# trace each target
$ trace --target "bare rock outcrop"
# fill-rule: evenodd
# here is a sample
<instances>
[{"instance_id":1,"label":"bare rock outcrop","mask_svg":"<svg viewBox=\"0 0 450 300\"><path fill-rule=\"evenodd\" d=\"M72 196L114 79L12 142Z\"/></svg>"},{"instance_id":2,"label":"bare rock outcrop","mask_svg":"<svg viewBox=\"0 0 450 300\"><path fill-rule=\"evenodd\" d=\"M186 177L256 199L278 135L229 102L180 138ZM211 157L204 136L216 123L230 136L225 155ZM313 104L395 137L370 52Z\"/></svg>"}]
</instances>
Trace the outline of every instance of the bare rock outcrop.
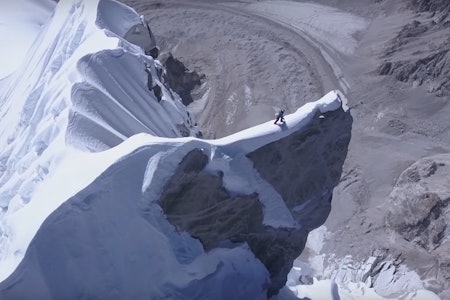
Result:
<instances>
[{"instance_id":1,"label":"bare rock outcrop","mask_svg":"<svg viewBox=\"0 0 450 300\"><path fill-rule=\"evenodd\" d=\"M190 71L181 61L177 59L170 53L166 53L161 55L160 59L165 67L166 71L167 81L171 89L175 91L181 98L184 105L188 105L193 102L193 97L192 99L191 93L195 88L201 85L201 80L204 75L199 74L195 71Z\"/></svg>"},{"instance_id":2,"label":"bare rock outcrop","mask_svg":"<svg viewBox=\"0 0 450 300\"><path fill-rule=\"evenodd\" d=\"M450 248L450 229L448 225L450 221L450 183L450 154L443 154L424 158L413 164L401 174L389 198L389 211L386 218L388 227L396 232L408 242L413 244L411 249L417 246L423 249L437 259L439 273L438 278L441 291L448 291L450 287L449 283L450 273L450 259L448 255ZM446 300L450 295L439 295Z\"/></svg>"},{"instance_id":3,"label":"bare rock outcrop","mask_svg":"<svg viewBox=\"0 0 450 300\"><path fill-rule=\"evenodd\" d=\"M450 2L446 0L412 0L411 3L413 7L417 10L422 12L426 11L431 12L442 12L446 13L450 12Z\"/></svg>"},{"instance_id":4,"label":"bare rock outcrop","mask_svg":"<svg viewBox=\"0 0 450 300\"><path fill-rule=\"evenodd\" d=\"M397 80L405 82L412 82L417 85L428 84L427 90L432 93L435 93L439 96L443 96L448 94L450 90L450 49L444 49L444 50L431 54L415 61L401 61L391 62L387 61L380 66L379 71L379 75L394 75Z\"/></svg>"},{"instance_id":5,"label":"bare rock outcrop","mask_svg":"<svg viewBox=\"0 0 450 300\"><path fill-rule=\"evenodd\" d=\"M392 191L386 201L378 205L375 210L371 209L361 210L344 225L333 228L329 223L310 233L311 237L300 257L293 263L298 268L296 276L303 276L298 282L302 285L305 278L331 279L343 286L353 283L364 282L367 287L371 287L378 295L391 299L408 299L422 290L430 291L444 299L450 299L449 279L450 275L450 263L448 255L450 248L450 234L448 226L450 219L450 210L448 205L450 200L450 153L423 158L405 169L398 178ZM420 297L416 299L433 299L425 296Z\"/></svg>"},{"instance_id":6,"label":"bare rock outcrop","mask_svg":"<svg viewBox=\"0 0 450 300\"><path fill-rule=\"evenodd\" d=\"M379 75L392 75L398 80L404 82L409 82L416 86L425 85L428 91L439 96L446 96L450 94L450 40L448 37L448 32L450 25L450 3L445 0L412 0L409 7L417 13L416 20L410 23L405 25L395 37L389 41L382 57L384 61L378 68Z\"/></svg>"}]
</instances>

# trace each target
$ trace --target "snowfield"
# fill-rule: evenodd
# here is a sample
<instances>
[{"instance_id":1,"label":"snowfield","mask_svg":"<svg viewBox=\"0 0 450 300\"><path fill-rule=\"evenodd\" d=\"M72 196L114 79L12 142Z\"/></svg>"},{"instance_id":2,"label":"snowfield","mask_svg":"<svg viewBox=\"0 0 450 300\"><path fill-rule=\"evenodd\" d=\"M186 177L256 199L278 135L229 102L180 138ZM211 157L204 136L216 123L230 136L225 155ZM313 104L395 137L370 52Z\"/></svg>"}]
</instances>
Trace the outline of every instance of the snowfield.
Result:
<instances>
[{"instance_id":1,"label":"snowfield","mask_svg":"<svg viewBox=\"0 0 450 300\"><path fill-rule=\"evenodd\" d=\"M199 139L196 122L178 97L168 86L161 63L144 53L142 48L124 39L127 32L144 22L134 10L121 3L110 0L61 0L54 8L45 1L36 1L38 20L44 20L52 13L48 21L42 24L22 63L10 67L11 75L5 73L0 87L0 299L62 299L85 298L122 299L164 298L177 299L265 299L270 274L246 244L218 248L206 252L199 240L169 223L158 202L163 189L185 156L194 149L199 149L208 157L207 172L222 172L224 186L229 193L259 194L263 208L263 225L274 228L301 228L277 191L260 176L246 156L257 149L295 133L310 123L316 116L341 109L348 110L346 97L338 90L332 90L316 101L308 103L285 117L286 123L277 126L270 121L215 140ZM304 286L292 279L287 286L296 296L315 298L318 292L327 294L324 299L372 299L383 299L366 287L367 294L343 291L363 289L359 286L339 287L332 281L315 281L314 285ZM149 82L161 88L162 96L160 100L148 86ZM145 39L149 32L137 32ZM350 43L343 43L350 48L355 47Z\"/></svg>"}]
</instances>

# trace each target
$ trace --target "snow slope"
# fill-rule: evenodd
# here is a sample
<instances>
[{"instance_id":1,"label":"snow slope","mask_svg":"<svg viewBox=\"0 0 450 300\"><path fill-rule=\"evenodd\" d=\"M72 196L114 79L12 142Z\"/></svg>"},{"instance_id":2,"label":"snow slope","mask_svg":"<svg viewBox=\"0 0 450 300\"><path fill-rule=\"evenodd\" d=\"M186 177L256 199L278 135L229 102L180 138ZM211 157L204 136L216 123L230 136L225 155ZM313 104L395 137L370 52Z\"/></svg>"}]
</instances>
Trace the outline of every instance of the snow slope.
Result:
<instances>
[{"instance_id":1,"label":"snow slope","mask_svg":"<svg viewBox=\"0 0 450 300\"><path fill-rule=\"evenodd\" d=\"M101 14L97 15L95 2L80 2L62 1L57 7L54 16L43 31L31 50L24 67L18 70L9 78L4 80L2 88L0 143L4 145L0 151L1 195L0 205L4 208L8 207L13 194L19 189L20 201L29 201L29 191L34 183L45 177L57 156L62 155L67 144L85 151L103 150L118 144L133 134L145 132L155 135L171 137L182 136L177 124L190 127L193 134L196 129L189 124L193 123L178 98L164 88L164 83L154 76L155 82L163 87L163 99L159 104L153 93L147 90L144 61L151 63L155 75L158 65L151 57L143 56L140 48L128 43L113 32L97 26L95 20L102 24ZM128 13L122 25L127 26L140 21L140 18L122 5L106 1L104 5L116 6ZM27 183L20 180L27 176Z\"/></svg>"},{"instance_id":2,"label":"snow slope","mask_svg":"<svg viewBox=\"0 0 450 300\"><path fill-rule=\"evenodd\" d=\"M332 91L317 101L307 104L285 118L286 124L275 127L271 121L217 140L201 140L194 137L197 133L195 123L178 97L166 86L163 68L158 61L144 54L142 49L123 38L129 30L143 21L131 8L110 0L63 0L58 3L49 22L43 23L52 7L42 1L36 4L43 8L40 31L20 67L11 67L15 72L1 81L0 127L0 299L64 299L79 298L132 299L148 297L186 299L265 299L269 274L264 265L255 257L246 244L228 246L205 252L199 240L176 228L167 221L158 202L162 190L184 157L192 150L199 149L209 157L206 171L222 171L224 186L230 193L259 194L263 209L263 225L275 228L298 228L303 226L296 221L276 190L258 174L245 155L302 129L319 113L346 108L346 98L338 91ZM325 293L330 299L347 295L331 281L317 282L311 287L297 286L298 282L292 280L287 286L298 296L319 297L317 293ZM148 84L161 86L162 96L160 103ZM374 295L370 289L355 286L348 289Z\"/></svg>"},{"instance_id":3,"label":"snow slope","mask_svg":"<svg viewBox=\"0 0 450 300\"><path fill-rule=\"evenodd\" d=\"M181 128L194 135L197 131L178 96L167 90L162 75L157 73L157 68L161 68L158 62L143 54L140 48L127 42L121 36L127 28L140 23L141 19L133 10L119 3L111 1L60 1L56 7L52 18L43 28L22 65L15 73L2 81L0 111L0 172L1 240L0 245L2 260L6 257L12 238L17 236L10 223L16 214L29 203L35 205L35 190L54 174L54 170L66 161L68 154L78 149L84 152L100 151L115 146L134 134L144 132L157 136L175 137L183 135ZM71 184L65 191L75 193L74 187L78 188L90 180L87 165L80 174L68 177ZM153 92L148 89L144 61L150 66L154 83L162 87L163 97L159 104ZM34 211L33 216L27 223L38 220L36 230L42 221ZM38 206L48 214L57 206ZM1 272L10 272L9 268L0 268ZM20 259L23 254L15 255Z\"/></svg>"},{"instance_id":4,"label":"snow slope","mask_svg":"<svg viewBox=\"0 0 450 300\"><path fill-rule=\"evenodd\" d=\"M0 80L8 76L16 70L20 65L39 32L49 18L56 4L53 0L16 0L14 1L3 1L0 13L0 50L1 48L0 63L1 67L0 72Z\"/></svg>"}]
</instances>

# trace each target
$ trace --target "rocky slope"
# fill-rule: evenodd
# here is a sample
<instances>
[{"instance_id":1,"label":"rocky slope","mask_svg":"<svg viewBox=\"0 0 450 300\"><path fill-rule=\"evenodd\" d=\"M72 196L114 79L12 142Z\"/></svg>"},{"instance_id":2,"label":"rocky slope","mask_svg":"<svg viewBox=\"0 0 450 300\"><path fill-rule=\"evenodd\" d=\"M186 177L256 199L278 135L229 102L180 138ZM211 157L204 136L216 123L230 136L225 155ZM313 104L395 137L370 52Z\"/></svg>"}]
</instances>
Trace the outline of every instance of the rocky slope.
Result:
<instances>
[{"instance_id":1,"label":"rocky slope","mask_svg":"<svg viewBox=\"0 0 450 300\"><path fill-rule=\"evenodd\" d=\"M389 209L386 219L388 228L394 231L393 235L398 235L409 243L414 251L418 253L420 257L428 257L429 261L434 262L435 266L429 270L424 269L423 272L436 272L435 288L442 291L441 295L442 299L448 299L450 295L450 259L448 255L450 248L450 232L448 226L450 222L450 209L448 205L450 201L450 154L442 154L437 156L426 157L413 164L402 173L389 197Z\"/></svg>"},{"instance_id":2,"label":"rocky slope","mask_svg":"<svg viewBox=\"0 0 450 300\"><path fill-rule=\"evenodd\" d=\"M444 1L413 0L410 7L415 11L414 21L405 25L389 43L382 58L386 61L379 68L379 75L392 75L400 81L412 83L414 86L425 85L428 91L439 96L448 96L450 93L450 37L447 35L450 27L450 5L448 1ZM423 49L419 50L413 46L418 44L428 43L428 49Z\"/></svg>"}]
</instances>

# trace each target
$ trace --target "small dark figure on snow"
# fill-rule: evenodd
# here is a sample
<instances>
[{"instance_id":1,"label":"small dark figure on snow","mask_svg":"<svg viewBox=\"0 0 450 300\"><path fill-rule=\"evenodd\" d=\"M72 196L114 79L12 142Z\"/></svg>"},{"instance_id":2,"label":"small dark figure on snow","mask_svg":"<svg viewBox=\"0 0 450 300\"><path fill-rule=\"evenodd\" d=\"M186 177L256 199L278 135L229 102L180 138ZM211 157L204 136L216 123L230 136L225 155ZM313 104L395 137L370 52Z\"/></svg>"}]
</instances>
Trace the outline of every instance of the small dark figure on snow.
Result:
<instances>
[{"instance_id":1,"label":"small dark figure on snow","mask_svg":"<svg viewBox=\"0 0 450 300\"><path fill-rule=\"evenodd\" d=\"M145 70L148 76L147 86L150 92L151 91L153 90L154 94L158 101L158 103L161 101L162 97L162 90L160 86L153 81L153 77L150 71L150 66L146 63L148 62L144 62L145 68Z\"/></svg>"},{"instance_id":2,"label":"small dark figure on snow","mask_svg":"<svg viewBox=\"0 0 450 300\"><path fill-rule=\"evenodd\" d=\"M274 124L277 124L278 121L281 121L282 123L286 122L284 120L284 109L281 109L278 113L275 121Z\"/></svg>"}]
</instances>

